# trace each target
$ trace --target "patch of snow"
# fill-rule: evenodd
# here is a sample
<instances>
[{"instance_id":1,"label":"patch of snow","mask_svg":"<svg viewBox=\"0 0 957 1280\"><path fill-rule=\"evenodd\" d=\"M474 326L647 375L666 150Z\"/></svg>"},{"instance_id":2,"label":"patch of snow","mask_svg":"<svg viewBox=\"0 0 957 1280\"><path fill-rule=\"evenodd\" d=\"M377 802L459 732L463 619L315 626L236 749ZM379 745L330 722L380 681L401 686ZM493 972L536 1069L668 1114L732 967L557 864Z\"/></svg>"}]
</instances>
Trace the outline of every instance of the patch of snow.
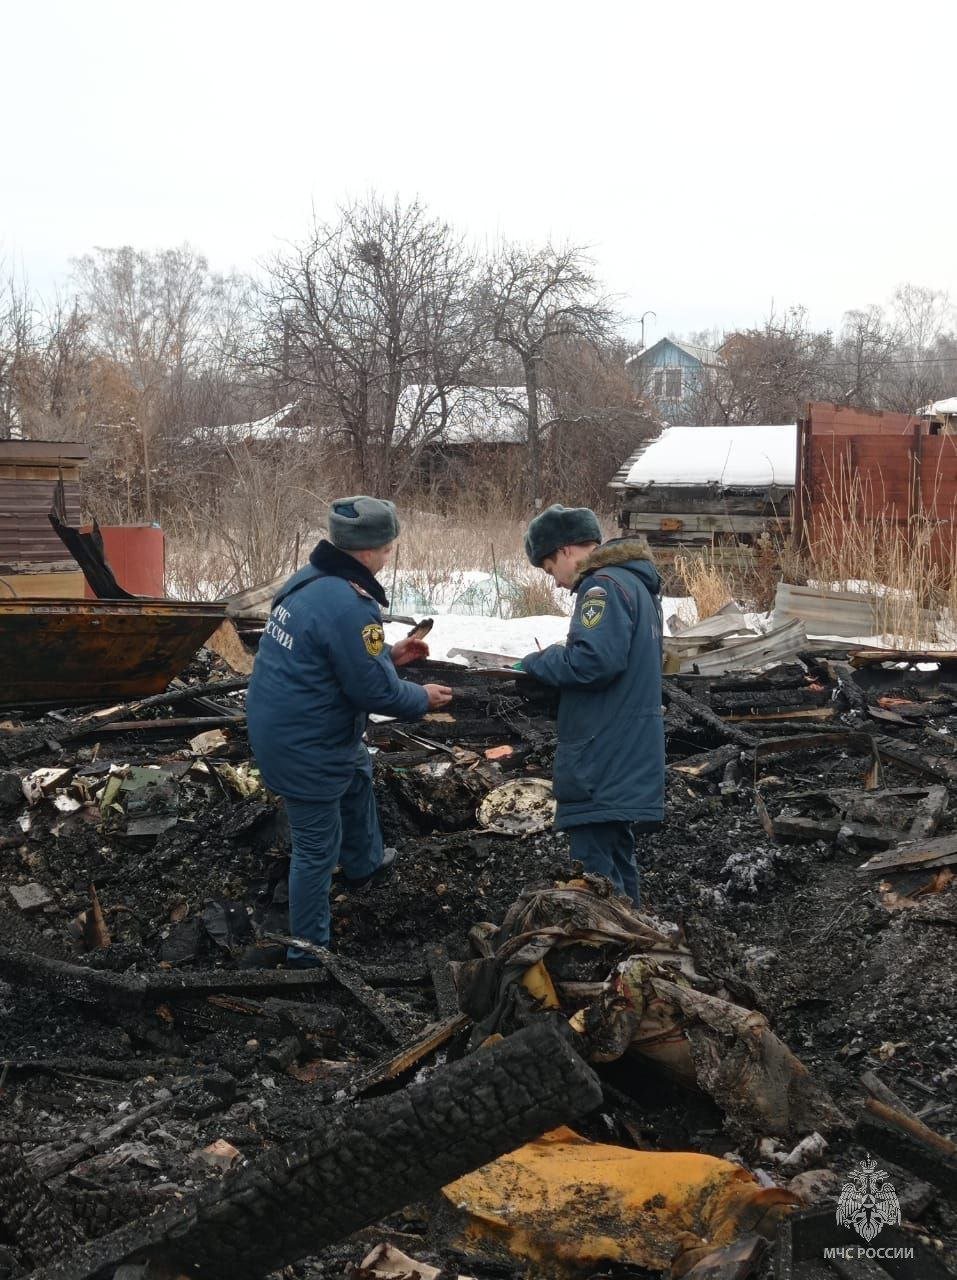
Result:
<instances>
[{"instance_id":1,"label":"patch of snow","mask_svg":"<svg viewBox=\"0 0 957 1280\"><path fill-rule=\"evenodd\" d=\"M465 660L459 657L448 659L449 649L472 649L511 657L516 661L535 650L539 644L542 648L564 641L568 630L568 618L554 615L512 619L448 614L437 614L427 639L431 658L458 662L465 666ZM405 624L387 623L385 629L387 642L394 643L405 636L409 629Z\"/></svg>"}]
</instances>

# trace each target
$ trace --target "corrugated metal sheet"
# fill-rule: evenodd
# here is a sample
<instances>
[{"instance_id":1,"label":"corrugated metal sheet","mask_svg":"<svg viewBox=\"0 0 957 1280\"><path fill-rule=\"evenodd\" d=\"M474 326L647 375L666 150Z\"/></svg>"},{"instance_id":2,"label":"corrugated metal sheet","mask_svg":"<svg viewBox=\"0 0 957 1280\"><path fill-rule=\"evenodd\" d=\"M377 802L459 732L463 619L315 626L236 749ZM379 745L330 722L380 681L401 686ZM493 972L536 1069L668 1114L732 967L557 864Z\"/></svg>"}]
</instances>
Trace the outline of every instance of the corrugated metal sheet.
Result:
<instances>
[{"instance_id":1,"label":"corrugated metal sheet","mask_svg":"<svg viewBox=\"0 0 957 1280\"><path fill-rule=\"evenodd\" d=\"M773 618L776 627L795 620L802 621L809 636L821 637L864 638L881 634L893 619L894 609L887 604L882 605L877 597L860 592L840 592L780 583L777 588ZM905 607L906 615L929 634L933 634L939 622L938 616L930 611Z\"/></svg>"},{"instance_id":2,"label":"corrugated metal sheet","mask_svg":"<svg viewBox=\"0 0 957 1280\"><path fill-rule=\"evenodd\" d=\"M7 569L21 563L32 564L72 560L50 523L48 517L58 476L52 469L49 479L28 479L0 477L0 566ZM67 523L77 526L80 522L80 503L79 484L77 480L64 480Z\"/></svg>"}]
</instances>

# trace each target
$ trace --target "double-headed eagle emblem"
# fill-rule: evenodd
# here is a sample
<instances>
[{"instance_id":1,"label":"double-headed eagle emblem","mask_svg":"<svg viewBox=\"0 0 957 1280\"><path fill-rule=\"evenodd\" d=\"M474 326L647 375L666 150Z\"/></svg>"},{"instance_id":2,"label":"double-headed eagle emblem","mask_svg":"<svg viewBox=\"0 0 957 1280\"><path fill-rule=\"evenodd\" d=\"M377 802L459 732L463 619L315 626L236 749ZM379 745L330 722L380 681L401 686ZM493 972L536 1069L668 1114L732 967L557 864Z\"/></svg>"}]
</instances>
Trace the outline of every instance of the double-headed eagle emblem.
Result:
<instances>
[{"instance_id":1,"label":"double-headed eagle emblem","mask_svg":"<svg viewBox=\"0 0 957 1280\"><path fill-rule=\"evenodd\" d=\"M838 1225L851 1227L869 1244L885 1226L899 1225L901 1219L900 1205L895 1189L887 1179L887 1173L878 1167L876 1161L868 1158L851 1170L840 1194L836 1214Z\"/></svg>"}]
</instances>

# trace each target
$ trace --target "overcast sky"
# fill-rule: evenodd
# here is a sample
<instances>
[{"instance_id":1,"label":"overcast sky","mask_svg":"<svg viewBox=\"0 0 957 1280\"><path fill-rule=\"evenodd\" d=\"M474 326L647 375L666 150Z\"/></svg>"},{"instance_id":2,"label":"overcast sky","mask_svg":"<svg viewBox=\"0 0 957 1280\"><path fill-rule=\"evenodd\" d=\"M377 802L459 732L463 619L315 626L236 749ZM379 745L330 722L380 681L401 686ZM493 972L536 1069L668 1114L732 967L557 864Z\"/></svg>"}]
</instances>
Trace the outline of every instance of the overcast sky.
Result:
<instances>
[{"instance_id":1,"label":"overcast sky","mask_svg":"<svg viewBox=\"0 0 957 1280\"><path fill-rule=\"evenodd\" d=\"M858 0L627 4L595 0L352 1L226 0L0 0L4 49L0 93L5 108L0 189L0 255L43 290L66 279L70 259L95 245L158 248L190 241L219 270L250 270L286 241L304 236L314 207L321 217L370 190L416 197L483 244L505 237L537 242L550 238L591 245L601 275L631 317L652 309L647 336L756 322L774 307L804 303L816 325L837 325L845 308L884 300L906 280L957 292L956 180L952 59L957 20L955 3Z\"/></svg>"}]
</instances>

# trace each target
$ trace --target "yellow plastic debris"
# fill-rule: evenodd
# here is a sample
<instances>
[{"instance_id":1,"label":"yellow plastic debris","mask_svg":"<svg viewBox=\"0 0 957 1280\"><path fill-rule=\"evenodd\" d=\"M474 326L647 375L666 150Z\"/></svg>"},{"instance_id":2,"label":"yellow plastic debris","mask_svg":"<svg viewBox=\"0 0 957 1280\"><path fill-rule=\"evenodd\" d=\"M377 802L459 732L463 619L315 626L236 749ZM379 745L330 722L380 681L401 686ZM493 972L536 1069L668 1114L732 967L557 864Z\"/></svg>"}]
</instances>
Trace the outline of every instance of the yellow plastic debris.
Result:
<instances>
[{"instance_id":1,"label":"yellow plastic debris","mask_svg":"<svg viewBox=\"0 0 957 1280\"><path fill-rule=\"evenodd\" d=\"M697 1261L746 1233L772 1238L781 1217L800 1202L789 1190L761 1187L745 1169L727 1161L693 1152L648 1152L592 1142L563 1126L445 1187L443 1195L456 1212L457 1247L500 1258L504 1255L559 1274L573 1275L594 1270L611 1261L661 1270L670 1266L672 1277L684 1276Z\"/></svg>"},{"instance_id":2,"label":"yellow plastic debris","mask_svg":"<svg viewBox=\"0 0 957 1280\"><path fill-rule=\"evenodd\" d=\"M520 983L532 997L541 1002L543 1008L552 1009L560 1009L560 1002L551 978L543 962L540 961L528 969L520 979Z\"/></svg>"}]
</instances>

